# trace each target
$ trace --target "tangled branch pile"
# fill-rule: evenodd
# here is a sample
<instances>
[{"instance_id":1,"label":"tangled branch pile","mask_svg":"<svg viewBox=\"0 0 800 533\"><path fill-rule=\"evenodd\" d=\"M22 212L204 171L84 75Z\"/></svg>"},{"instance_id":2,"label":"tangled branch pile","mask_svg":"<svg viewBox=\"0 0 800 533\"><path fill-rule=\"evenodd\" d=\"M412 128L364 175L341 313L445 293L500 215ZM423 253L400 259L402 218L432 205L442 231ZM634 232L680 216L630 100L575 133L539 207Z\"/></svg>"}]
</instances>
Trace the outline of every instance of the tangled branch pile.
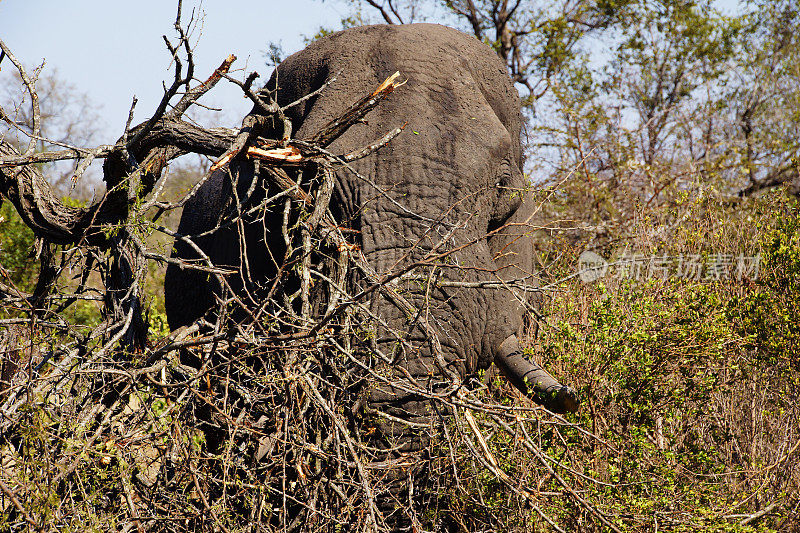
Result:
<instances>
[{"instance_id":1,"label":"tangled branch pile","mask_svg":"<svg viewBox=\"0 0 800 533\"><path fill-rule=\"evenodd\" d=\"M186 109L227 74L234 59L231 55L205 82L193 87L193 59L178 13L178 44L168 44L175 63L175 79L152 118L132 128L133 107L122 138L116 145L37 152L39 115L35 82L2 42L2 51L18 69L32 99L33 123L26 149L1 141L0 187L37 238L41 268L36 289L29 295L11 284L1 284L4 312L2 395L2 488L4 521L11 528L47 529L56 527L184 530L385 531L408 527L431 529L436 523L465 527L497 520L483 494L487 473L521 508L539 512L529 520L556 523L537 507L538 492L503 471L487 441L499 439L525 447L539 459L537 468L554 476L577 503L614 527L554 472L552 462L541 450L539 408L500 405L489 398L484 384L461 381L438 357L439 372L448 377L438 389L396 382L395 354L382 353L370 340L382 320L369 303L379 293L424 324L426 311L409 303L396 281L402 277L425 289L425 269L441 259L440 253L381 277L369 266L346 229L338 227L329 210L335 172L391 142L404 128L395 128L369 146L347 154L332 154L325 148L401 85L395 74L308 140L291 139L291 125L270 93L250 90L255 74L238 83L256 107L238 132L200 128L181 119ZM189 151L219 158L211 170L226 170L234 191L217 228L278 219L286 252L265 298L247 300L231 287L238 273L212 263L191 239L158 224L163 213L183 207L208 176L177 203L161 200L169 160ZM149 330L143 279L150 261L201 271L228 289L212 313L165 336ZM75 158L75 181L95 158L103 158L108 193L92 206L76 208L59 201L35 163ZM378 384L428 406L428 416L399 417L390 404L378 409L365 402L365 389ZM187 261L157 253L147 239L156 230L197 251L201 261ZM86 300L102 302L102 319L89 330L69 319L70 309ZM267 182L239 180L240 161L248 161ZM283 139L260 138L268 123L283 125ZM401 352L406 332L395 332ZM427 329L431 344L438 342L432 327Z\"/></svg>"}]
</instances>

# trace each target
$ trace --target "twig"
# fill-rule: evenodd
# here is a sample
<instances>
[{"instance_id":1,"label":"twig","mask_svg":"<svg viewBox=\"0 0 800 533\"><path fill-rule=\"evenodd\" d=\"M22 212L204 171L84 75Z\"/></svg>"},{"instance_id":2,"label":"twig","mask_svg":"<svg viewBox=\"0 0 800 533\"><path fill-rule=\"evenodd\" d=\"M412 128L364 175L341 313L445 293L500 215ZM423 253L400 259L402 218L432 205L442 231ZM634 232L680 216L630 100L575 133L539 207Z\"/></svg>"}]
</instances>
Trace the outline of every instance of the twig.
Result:
<instances>
[{"instance_id":1,"label":"twig","mask_svg":"<svg viewBox=\"0 0 800 533\"><path fill-rule=\"evenodd\" d=\"M365 157L375 152L381 148L387 145L404 130L408 123L406 121L403 125L389 132L383 137L377 141L361 149L346 154L341 157L345 162L351 162Z\"/></svg>"},{"instance_id":2,"label":"twig","mask_svg":"<svg viewBox=\"0 0 800 533\"><path fill-rule=\"evenodd\" d=\"M36 523L21 504L14 491L12 490L0 479L0 488L8 497L21 514L30 527L35 531L39 531L40 529L39 524Z\"/></svg>"},{"instance_id":3,"label":"twig","mask_svg":"<svg viewBox=\"0 0 800 533\"><path fill-rule=\"evenodd\" d=\"M168 118L176 119L183 115L184 112L188 110L191 105L215 86L221 78L226 77L234 61L238 58L231 53L212 73L204 82L187 91L181 99L172 109L168 114Z\"/></svg>"},{"instance_id":4,"label":"twig","mask_svg":"<svg viewBox=\"0 0 800 533\"><path fill-rule=\"evenodd\" d=\"M336 81L338 77L342 73L342 70L341 70L327 80L317 89L282 107L281 110L285 111L302 103L306 101L311 98L320 94L330 85Z\"/></svg>"},{"instance_id":5,"label":"twig","mask_svg":"<svg viewBox=\"0 0 800 533\"><path fill-rule=\"evenodd\" d=\"M751 523L768 514L772 512L777 506L779 502L774 502L762 510L761 510L745 518L739 522L739 527L744 527Z\"/></svg>"},{"instance_id":6,"label":"twig","mask_svg":"<svg viewBox=\"0 0 800 533\"><path fill-rule=\"evenodd\" d=\"M306 374L302 374L301 378L313 395L316 401L325 411L336 426L337 429L346 442L349 451L359 473L359 475L367 499L368 509L374 529L377 530L376 512L373 493L371 487L369 478L366 473L351 439L348 431L339 418L333 411Z\"/></svg>"}]
</instances>

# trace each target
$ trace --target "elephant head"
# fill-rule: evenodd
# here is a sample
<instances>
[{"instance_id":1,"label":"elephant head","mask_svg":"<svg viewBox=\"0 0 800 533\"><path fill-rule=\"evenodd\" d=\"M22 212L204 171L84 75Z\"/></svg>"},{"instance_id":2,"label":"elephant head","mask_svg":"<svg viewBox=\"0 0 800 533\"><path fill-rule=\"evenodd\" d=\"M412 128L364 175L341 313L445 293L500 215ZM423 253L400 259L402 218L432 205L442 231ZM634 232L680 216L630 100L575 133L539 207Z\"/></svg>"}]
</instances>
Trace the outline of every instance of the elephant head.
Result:
<instances>
[{"instance_id":1,"label":"elephant head","mask_svg":"<svg viewBox=\"0 0 800 533\"><path fill-rule=\"evenodd\" d=\"M334 153L347 153L373 143L389 129L407 121L405 132L372 155L352 163L352 170L337 169L331 209L339 224L351 229L367 262L379 277L417 263L414 279L399 277L394 284L421 316L413 316L384 293L373 298L371 308L380 319L372 339L373 347L394 357L397 381L415 380L417 385L438 391L444 374L466 376L495 362L516 387L558 413L576 409L576 395L523 356L517 337L522 325L524 297L498 287L498 281L513 279L532 281L531 241L524 226L532 210L525 197L520 140L521 122L519 98L502 62L491 49L474 38L440 25L415 25L358 27L324 37L282 62L267 85L282 106L314 93L334 75L338 78L324 90L285 110L297 139L309 138L345 110L365 91L398 70L408 83L327 148ZM248 184L255 172L252 162L241 161L214 173L185 208L178 233L196 236L197 249L179 241L172 253L181 258L197 257L200 250L216 265L247 271L247 279L230 281L235 292L266 285L277 271L285 249L280 233L281 213L268 213L245 227L218 227L220 214L233 196L247 198ZM169 266L164 288L169 323L173 329L196 320L214 305L220 291L207 274ZM375 386L369 401L399 410L392 415L414 416L399 387ZM232 183L229 176L247 177Z\"/></svg>"}]
</instances>

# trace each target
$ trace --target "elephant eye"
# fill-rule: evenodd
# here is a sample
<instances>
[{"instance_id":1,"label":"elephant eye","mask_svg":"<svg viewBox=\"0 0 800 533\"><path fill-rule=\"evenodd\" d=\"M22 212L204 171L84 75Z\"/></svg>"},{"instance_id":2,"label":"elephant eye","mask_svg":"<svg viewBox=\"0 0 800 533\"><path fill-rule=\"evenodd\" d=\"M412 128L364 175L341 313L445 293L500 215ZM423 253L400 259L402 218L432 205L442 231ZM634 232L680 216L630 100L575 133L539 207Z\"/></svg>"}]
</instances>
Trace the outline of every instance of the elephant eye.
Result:
<instances>
[{"instance_id":1,"label":"elephant eye","mask_svg":"<svg viewBox=\"0 0 800 533\"><path fill-rule=\"evenodd\" d=\"M496 187L499 187L503 185L508 184L512 181L513 177L513 173L511 164L508 159L504 159L500 164L498 171Z\"/></svg>"}]
</instances>

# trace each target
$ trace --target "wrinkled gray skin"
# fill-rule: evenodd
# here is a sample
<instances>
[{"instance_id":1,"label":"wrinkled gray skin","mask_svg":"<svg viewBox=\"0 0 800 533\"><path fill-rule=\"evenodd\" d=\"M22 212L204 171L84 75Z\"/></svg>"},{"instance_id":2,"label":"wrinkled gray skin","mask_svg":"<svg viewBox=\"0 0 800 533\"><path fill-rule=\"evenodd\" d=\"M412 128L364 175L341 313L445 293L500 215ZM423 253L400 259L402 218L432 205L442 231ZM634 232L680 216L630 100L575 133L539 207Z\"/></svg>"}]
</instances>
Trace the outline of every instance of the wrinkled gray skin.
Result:
<instances>
[{"instance_id":1,"label":"wrinkled gray skin","mask_svg":"<svg viewBox=\"0 0 800 533\"><path fill-rule=\"evenodd\" d=\"M278 99L282 106L310 93L340 71L337 81L319 95L289 110L295 138L306 139L397 70L406 82L366 117L369 123L354 125L328 148L335 153L346 153L375 142L389 130L407 121L405 132L375 154L352 164L359 173L386 191L404 210L380 193L370 183L340 169L331 208L341 223L359 231L360 246L369 263L381 275L421 257L452 231L441 251L455 250L434 273L442 280L474 282L524 278L532 281L532 247L523 227L511 227L487 238L486 234L508 222L525 223L531 208L518 192L525 187L520 142L521 117L518 95L496 53L474 38L441 25L360 26L325 37L285 60L277 69ZM516 337L522 326L523 309L508 291L450 287L431 290L427 319L437 331L448 368L465 377L495 362L518 388L529 393L524 380L549 393L539 400L557 412L576 408L573 393L522 357ZM200 318L213 305L216 284L205 274L168 266L165 291L168 324L174 329ZM440 391L448 381L436 367L422 328L408 326L404 310L378 296L372 306L392 328L405 332L418 349L401 354L399 361L424 388ZM192 235L212 228L231 201L232 191L227 172L217 171L185 208L178 233ZM268 256L283 257L279 213L247 227L245 233L251 277L264 282L276 273ZM196 241L216 264L239 267L240 236L233 228ZM396 390L375 390L370 394L371 403L399 417L417 416L422 408L416 400ZM239 196L244 194L253 171L250 163L232 164L232 174L239 177ZM396 345L395 337L379 327L376 346L389 354ZM185 258L197 257L186 244L177 243L173 254ZM407 296L418 308L423 306L422 294Z\"/></svg>"}]
</instances>

